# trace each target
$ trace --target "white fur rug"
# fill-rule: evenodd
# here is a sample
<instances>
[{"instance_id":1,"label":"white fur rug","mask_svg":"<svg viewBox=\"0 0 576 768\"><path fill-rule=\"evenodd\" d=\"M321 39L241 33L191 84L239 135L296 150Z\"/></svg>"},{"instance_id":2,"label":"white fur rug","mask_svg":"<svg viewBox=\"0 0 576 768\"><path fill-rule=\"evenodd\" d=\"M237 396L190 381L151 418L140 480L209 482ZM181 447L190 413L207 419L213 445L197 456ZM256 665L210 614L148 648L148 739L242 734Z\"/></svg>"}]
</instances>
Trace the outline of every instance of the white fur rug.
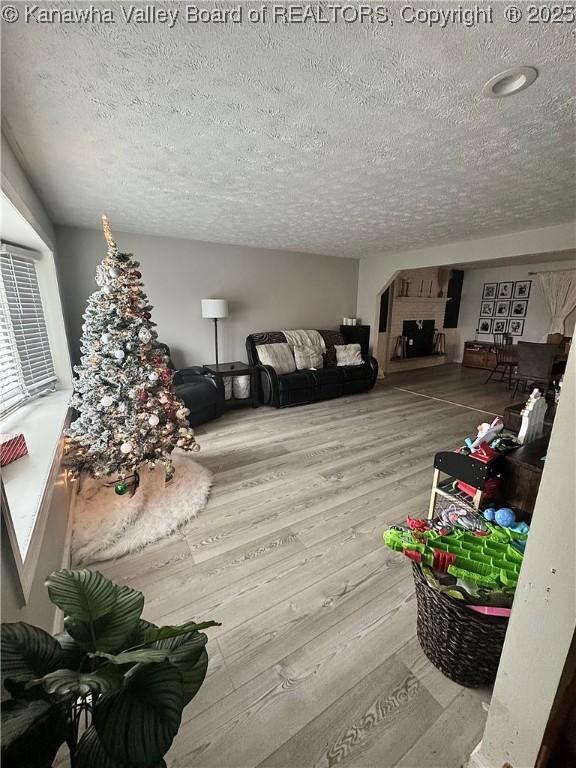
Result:
<instances>
[{"instance_id":1,"label":"white fur rug","mask_svg":"<svg viewBox=\"0 0 576 768\"><path fill-rule=\"evenodd\" d=\"M129 492L122 496L116 494L113 486L107 487L103 481L87 477L82 477L74 508L74 522L72 538L72 564L76 566L111 559L142 548L171 534L198 514L206 505L213 479L212 473L185 454L174 454L175 477L165 486L163 468L151 471L144 468L140 474L140 484L133 497Z\"/></svg>"}]
</instances>

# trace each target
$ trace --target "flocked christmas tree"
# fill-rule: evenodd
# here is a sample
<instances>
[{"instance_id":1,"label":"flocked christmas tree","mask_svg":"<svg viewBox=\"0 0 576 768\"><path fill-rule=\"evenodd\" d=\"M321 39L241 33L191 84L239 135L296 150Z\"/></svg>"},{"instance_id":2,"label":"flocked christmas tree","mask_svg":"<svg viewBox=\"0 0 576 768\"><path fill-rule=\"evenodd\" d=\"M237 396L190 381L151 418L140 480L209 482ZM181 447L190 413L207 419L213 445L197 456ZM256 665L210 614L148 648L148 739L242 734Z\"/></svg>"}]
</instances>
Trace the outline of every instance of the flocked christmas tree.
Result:
<instances>
[{"instance_id":1,"label":"flocked christmas tree","mask_svg":"<svg viewBox=\"0 0 576 768\"><path fill-rule=\"evenodd\" d=\"M112 237L108 220L102 216L104 232L108 245L107 255L97 268L95 281L101 288L90 296L85 313L81 343L81 364L74 368L76 375L72 405L80 413L68 431L68 462L77 472L86 471L94 477L115 476L117 494L124 494L144 463L152 469L157 465L164 465L167 480L175 473L170 455L176 446L188 451L199 449L186 418L189 411L175 395L172 385L172 372L167 365L168 359L155 345L157 334L150 316L152 309L143 290L139 264L130 254L120 253Z\"/></svg>"}]
</instances>

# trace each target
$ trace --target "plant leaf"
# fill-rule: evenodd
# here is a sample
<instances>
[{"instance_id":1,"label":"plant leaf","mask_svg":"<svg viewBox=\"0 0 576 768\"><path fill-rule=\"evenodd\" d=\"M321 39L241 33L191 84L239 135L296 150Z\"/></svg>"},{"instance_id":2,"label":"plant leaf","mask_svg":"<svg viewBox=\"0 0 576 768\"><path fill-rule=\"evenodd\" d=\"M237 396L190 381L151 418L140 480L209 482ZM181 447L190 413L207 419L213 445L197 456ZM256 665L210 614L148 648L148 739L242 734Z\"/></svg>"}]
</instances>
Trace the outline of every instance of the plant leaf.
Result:
<instances>
[{"instance_id":1,"label":"plant leaf","mask_svg":"<svg viewBox=\"0 0 576 768\"><path fill-rule=\"evenodd\" d=\"M46 585L51 601L64 611L65 615L70 617L77 621L89 623L94 621L112 611L116 603L118 587L99 572L87 569L77 570L62 569L51 574L46 581Z\"/></svg>"},{"instance_id":2,"label":"plant leaf","mask_svg":"<svg viewBox=\"0 0 576 768\"><path fill-rule=\"evenodd\" d=\"M119 586L104 577L100 572L85 570L63 570L53 573L46 582L51 600L65 612L65 626L67 631L80 646L91 651L100 650L110 652L118 651L137 626L144 602L143 594L126 586Z\"/></svg>"},{"instance_id":3,"label":"plant leaf","mask_svg":"<svg viewBox=\"0 0 576 768\"><path fill-rule=\"evenodd\" d=\"M182 677L182 681L185 703L186 704L196 695L202 684L206 675L208 663L208 655L205 648L208 638L204 633L192 632L187 634L169 638L165 638L155 643L153 647L169 651L169 660L179 671Z\"/></svg>"},{"instance_id":4,"label":"plant leaf","mask_svg":"<svg viewBox=\"0 0 576 768\"><path fill-rule=\"evenodd\" d=\"M66 720L60 707L47 702L39 701L26 704L19 701L9 700L2 704L2 765L8 768L50 768L61 744L65 741L66 731ZM34 744L34 750L29 746Z\"/></svg>"},{"instance_id":5,"label":"plant leaf","mask_svg":"<svg viewBox=\"0 0 576 768\"><path fill-rule=\"evenodd\" d=\"M27 685L40 684L48 694L60 698L73 696L74 698L85 696L91 692L101 695L106 694L120 687L123 682L123 676L113 664L108 664L92 672L82 673L74 670L60 669L46 675L38 680L32 681Z\"/></svg>"},{"instance_id":6,"label":"plant leaf","mask_svg":"<svg viewBox=\"0 0 576 768\"><path fill-rule=\"evenodd\" d=\"M121 763L150 765L159 762L170 747L180 725L184 700L181 675L177 668L168 661L149 665L139 665L128 672L122 688L104 697L96 704L93 721L103 747L113 760Z\"/></svg>"},{"instance_id":7,"label":"plant leaf","mask_svg":"<svg viewBox=\"0 0 576 768\"><path fill-rule=\"evenodd\" d=\"M65 612L65 626L68 633L82 648L93 652L97 650L113 652L121 649L127 638L131 636L138 625L144 602L143 594L126 586L119 586L110 581L98 572L85 570L63 570L53 573L46 582L51 600Z\"/></svg>"},{"instance_id":8,"label":"plant leaf","mask_svg":"<svg viewBox=\"0 0 576 768\"><path fill-rule=\"evenodd\" d=\"M143 663L157 663L169 660L170 652L167 650L152 648L142 648L122 652L118 654L98 653L94 654L95 657L105 658L116 665Z\"/></svg>"},{"instance_id":9,"label":"plant leaf","mask_svg":"<svg viewBox=\"0 0 576 768\"><path fill-rule=\"evenodd\" d=\"M38 720L46 716L51 709L50 703L43 701L37 701L28 703L12 700L8 700L2 703L1 716L2 740L2 749L14 741L23 734Z\"/></svg>"},{"instance_id":10,"label":"plant leaf","mask_svg":"<svg viewBox=\"0 0 576 768\"><path fill-rule=\"evenodd\" d=\"M69 669L78 669L86 656L86 653L67 632L64 632L54 636L54 638L59 644L63 652L63 659L60 666Z\"/></svg>"},{"instance_id":11,"label":"plant leaf","mask_svg":"<svg viewBox=\"0 0 576 768\"><path fill-rule=\"evenodd\" d=\"M143 608L144 598L141 593L126 586L116 587L117 600L112 610L95 621L92 625L88 623L77 621L68 616L65 620L65 626L68 632L78 643L82 647L92 652L99 651L114 653L122 649L128 637L132 635L137 624Z\"/></svg>"},{"instance_id":12,"label":"plant leaf","mask_svg":"<svg viewBox=\"0 0 576 768\"><path fill-rule=\"evenodd\" d=\"M145 631L152 629L157 629L156 625L141 618L138 622L133 632L126 640L126 648L132 648L141 645L144 640Z\"/></svg>"},{"instance_id":13,"label":"plant leaf","mask_svg":"<svg viewBox=\"0 0 576 768\"><path fill-rule=\"evenodd\" d=\"M5 683L7 678L15 682L25 682L53 671L62 665L63 654L59 643L42 629L23 622L3 623L1 627L1 656L2 678Z\"/></svg>"},{"instance_id":14,"label":"plant leaf","mask_svg":"<svg viewBox=\"0 0 576 768\"><path fill-rule=\"evenodd\" d=\"M169 625L156 628L147 629L144 633L142 643L149 643L182 635L188 634L195 631L199 631L214 626L221 626L221 622L211 621L196 623L192 621L181 625L171 626Z\"/></svg>"},{"instance_id":15,"label":"plant leaf","mask_svg":"<svg viewBox=\"0 0 576 768\"><path fill-rule=\"evenodd\" d=\"M90 726L83 734L78 743L75 758L75 768L126 768L123 764L113 761L108 755L102 746L96 730L94 726Z\"/></svg>"}]
</instances>

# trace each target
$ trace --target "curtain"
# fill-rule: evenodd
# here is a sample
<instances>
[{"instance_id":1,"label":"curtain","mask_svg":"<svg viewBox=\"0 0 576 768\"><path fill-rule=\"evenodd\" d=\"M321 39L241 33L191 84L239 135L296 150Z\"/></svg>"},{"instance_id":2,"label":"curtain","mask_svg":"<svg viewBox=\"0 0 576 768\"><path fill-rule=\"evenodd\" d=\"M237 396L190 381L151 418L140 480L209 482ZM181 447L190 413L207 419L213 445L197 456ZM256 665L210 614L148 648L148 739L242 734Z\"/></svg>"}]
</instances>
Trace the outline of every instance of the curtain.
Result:
<instances>
[{"instance_id":1,"label":"curtain","mask_svg":"<svg viewBox=\"0 0 576 768\"><path fill-rule=\"evenodd\" d=\"M576 308L576 270L543 272L538 274L540 282L551 317L549 334L559 333L564 334L566 317Z\"/></svg>"}]
</instances>

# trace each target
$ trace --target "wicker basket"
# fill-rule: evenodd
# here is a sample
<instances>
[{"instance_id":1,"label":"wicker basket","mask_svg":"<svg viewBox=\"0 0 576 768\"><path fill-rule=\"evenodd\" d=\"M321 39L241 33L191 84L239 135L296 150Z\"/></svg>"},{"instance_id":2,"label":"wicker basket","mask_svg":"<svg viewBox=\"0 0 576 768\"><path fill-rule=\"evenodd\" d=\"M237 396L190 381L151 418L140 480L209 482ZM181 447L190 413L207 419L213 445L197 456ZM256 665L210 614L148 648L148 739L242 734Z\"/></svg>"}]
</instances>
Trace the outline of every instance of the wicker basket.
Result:
<instances>
[{"instance_id":1,"label":"wicker basket","mask_svg":"<svg viewBox=\"0 0 576 768\"><path fill-rule=\"evenodd\" d=\"M418 564L413 563L413 570L417 601L417 635L421 646L428 659L444 674L458 684L468 687L479 687L492 684L495 680L508 623L508 618L487 616L474 612L454 599L433 589L426 580Z\"/></svg>"}]
</instances>

